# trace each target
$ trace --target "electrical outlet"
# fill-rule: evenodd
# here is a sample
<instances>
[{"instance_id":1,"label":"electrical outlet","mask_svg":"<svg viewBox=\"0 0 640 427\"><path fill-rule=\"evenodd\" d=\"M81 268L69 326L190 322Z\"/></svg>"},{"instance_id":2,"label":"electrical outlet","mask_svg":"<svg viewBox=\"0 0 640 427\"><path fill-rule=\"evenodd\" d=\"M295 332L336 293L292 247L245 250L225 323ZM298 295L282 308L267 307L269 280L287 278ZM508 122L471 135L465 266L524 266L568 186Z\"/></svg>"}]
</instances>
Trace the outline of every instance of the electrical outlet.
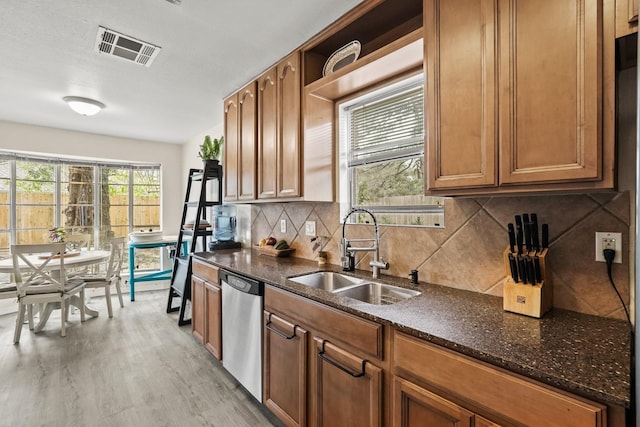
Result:
<instances>
[{"instance_id":1,"label":"electrical outlet","mask_svg":"<svg viewBox=\"0 0 640 427\"><path fill-rule=\"evenodd\" d=\"M305 232L306 236L316 236L316 222L314 221L306 221L305 224Z\"/></svg>"},{"instance_id":2,"label":"electrical outlet","mask_svg":"<svg viewBox=\"0 0 640 427\"><path fill-rule=\"evenodd\" d=\"M595 260L601 262L606 262L604 258L603 251L605 249L611 249L615 250L614 263L622 263L622 233L602 232L596 232L595 245Z\"/></svg>"},{"instance_id":3,"label":"electrical outlet","mask_svg":"<svg viewBox=\"0 0 640 427\"><path fill-rule=\"evenodd\" d=\"M280 222L280 229L281 233L286 233L287 228L286 219L281 219Z\"/></svg>"}]
</instances>

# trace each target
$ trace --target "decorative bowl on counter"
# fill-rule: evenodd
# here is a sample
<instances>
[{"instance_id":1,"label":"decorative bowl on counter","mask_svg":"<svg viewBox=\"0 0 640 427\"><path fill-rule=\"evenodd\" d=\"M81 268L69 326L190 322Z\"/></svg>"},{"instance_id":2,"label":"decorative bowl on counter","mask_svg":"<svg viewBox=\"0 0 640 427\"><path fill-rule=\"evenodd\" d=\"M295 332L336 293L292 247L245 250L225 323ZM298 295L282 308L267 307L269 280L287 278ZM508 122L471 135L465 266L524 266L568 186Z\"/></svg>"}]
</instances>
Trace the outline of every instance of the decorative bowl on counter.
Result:
<instances>
[{"instance_id":1,"label":"decorative bowl on counter","mask_svg":"<svg viewBox=\"0 0 640 427\"><path fill-rule=\"evenodd\" d=\"M255 248L262 254L270 256L279 257L286 257L295 251L295 248L291 248L279 250L276 249L271 245L262 246L256 245Z\"/></svg>"}]
</instances>

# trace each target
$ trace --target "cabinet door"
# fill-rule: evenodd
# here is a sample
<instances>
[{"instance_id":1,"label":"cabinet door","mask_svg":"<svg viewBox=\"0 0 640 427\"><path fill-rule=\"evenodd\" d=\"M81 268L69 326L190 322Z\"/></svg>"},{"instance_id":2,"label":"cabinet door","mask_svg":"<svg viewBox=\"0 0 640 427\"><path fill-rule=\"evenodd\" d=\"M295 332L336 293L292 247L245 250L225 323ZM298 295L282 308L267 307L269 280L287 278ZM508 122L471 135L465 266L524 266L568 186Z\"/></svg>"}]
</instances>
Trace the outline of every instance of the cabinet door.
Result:
<instances>
[{"instance_id":1,"label":"cabinet door","mask_svg":"<svg viewBox=\"0 0 640 427\"><path fill-rule=\"evenodd\" d=\"M494 23L496 19L496 0L424 0L425 56L426 81L425 90L425 153L429 156L426 160L425 189L465 188L483 186L493 186L497 184L496 154L497 148L496 122L497 116L496 79L496 33Z\"/></svg>"},{"instance_id":2,"label":"cabinet door","mask_svg":"<svg viewBox=\"0 0 640 427\"><path fill-rule=\"evenodd\" d=\"M346 426L373 427L380 427L382 423L382 370L369 362L358 357L345 350L338 347L323 339L314 337L316 356L316 373L315 378L317 406L316 420L319 427L342 427Z\"/></svg>"},{"instance_id":3,"label":"cabinet door","mask_svg":"<svg viewBox=\"0 0 640 427\"><path fill-rule=\"evenodd\" d=\"M277 114L277 69L274 67L258 79L258 168L258 198L275 198L277 185L277 143L278 139Z\"/></svg>"},{"instance_id":4,"label":"cabinet door","mask_svg":"<svg viewBox=\"0 0 640 427\"><path fill-rule=\"evenodd\" d=\"M222 360L222 344L221 339L222 335L221 324L222 319L221 314L221 288L216 284L204 282L204 306L205 314L204 335L203 340L205 348L218 360Z\"/></svg>"},{"instance_id":5,"label":"cabinet door","mask_svg":"<svg viewBox=\"0 0 640 427\"><path fill-rule=\"evenodd\" d=\"M304 329L273 314L265 311L264 316L264 403L283 423L290 427L306 426L307 413L306 409L307 391L307 333Z\"/></svg>"},{"instance_id":6,"label":"cabinet door","mask_svg":"<svg viewBox=\"0 0 640 427\"><path fill-rule=\"evenodd\" d=\"M238 114L238 94L236 93L224 101L224 116L225 142L223 147L224 157L223 167L224 167L224 196L227 201L238 200L238 161L239 145Z\"/></svg>"},{"instance_id":7,"label":"cabinet door","mask_svg":"<svg viewBox=\"0 0 640 427\"><path fill-rule=\"evenodd\" d=\"M471 427L474 419L473 413L437 395L403 379L395 377L393 387L393 396L392 411L393 427Z\"/></svg>"},{"instance_id":8,"label":"cabinet door","mask_svg":"<svg viewBox=\"0 0 640 427\"><path fill-rule=\"evenodd\" d=\"M603 1L571 0L537 0L521 1L499 0L500 32L500 119L500 184L564 182L598 180L602 175L602 51Z\"/></svg>"},{"instance_id":9,"label":"cabinet door","mask_svg":"<svg viewBox=\"0 0 640 427\"><path fill-rule=\"evenodd\" d=\"M301 88L300 57L297 51L277 65L277 90L279 122L278 155L278 181L277 197L296 197L300 195L300 164L301 160L300 143L300 110Z\"/></svg>"},{"instance_id":10,"label":"cabinet door","mask_svg":"<svg viewBox=\"0 0 640 427\"><path fill-rule=\"evenodd\" d=\"M257 104L256 83L253 82L241 90L238 95L239 136L238 137L238 169L237 173L238 183L238 200L255 200L256 172L257 118Z\"/></svg>"},{"instance_id":11,"label":"cabinet door","mask_svg":"<svg viewBox=\"0 0 640 427\"><path fill-rule=\"evenodd\" d=\"M615 37L617 38L625 36L630 34L637 33L638 29L638 0L615 0Z\"/></svg>"},{"instance_id":12,"label":"cabinet door","mask_svg":"<svg viewBox=\"0 0 640 427\"><path fill-rule=\"evenodd\" d=\"M191 281L191 300L192 314L191 312L192 319L191 323L193 336L201 343L203 344L205 327L205 309L204 286L204 281L197 277L192 276Z\"/></svg>"}]
</instances>

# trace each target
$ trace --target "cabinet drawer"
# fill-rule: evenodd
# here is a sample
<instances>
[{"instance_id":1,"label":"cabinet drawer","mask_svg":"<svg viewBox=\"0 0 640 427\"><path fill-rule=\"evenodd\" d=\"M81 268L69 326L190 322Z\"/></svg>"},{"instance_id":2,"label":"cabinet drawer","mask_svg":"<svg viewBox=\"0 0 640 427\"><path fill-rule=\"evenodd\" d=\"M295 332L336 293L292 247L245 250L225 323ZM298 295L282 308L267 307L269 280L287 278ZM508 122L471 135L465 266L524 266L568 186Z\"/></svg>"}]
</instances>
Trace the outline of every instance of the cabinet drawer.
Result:
<instances>
[{"instance_id":1,"label":"cabinet drawer","mask_svg":"<svg viewBox=\"0 0 640 427\"><path fill-rule=\"evenodd\" d=\"M313 325L313 329L322 333L332 340L343 343L351 348L359 350L378 359L383 359L383 329L382 325L351 315L280 289L269 286L265 286L265 309L288 316L303 325Z\"/></svg>"},{"instance_id":2,"label":"cabinet drawer","mask_svg":"<svg viewBox=\"0 0 640 427\"><path fill-rule=\"evenodd\" d=\"M192 258L192 274L193 274L211 283L218 284L219 278L218 274L219 268L213 265L203 262L196 259Z\"/></svg>"},{"instance_id":3,"label":"cabinet drawer","mask_svg":"<svg viewBox=\"0 0 640 427\"><path fill-rule=\"evenodd\" d=\"M570 396L503 370L493 367L401 333L396 333L394 337L394 370L397 375L403 376L449 394L459 401L483 412L530 426L605 426L606 407L574 396Z\"/></svg>"}]
</instances>

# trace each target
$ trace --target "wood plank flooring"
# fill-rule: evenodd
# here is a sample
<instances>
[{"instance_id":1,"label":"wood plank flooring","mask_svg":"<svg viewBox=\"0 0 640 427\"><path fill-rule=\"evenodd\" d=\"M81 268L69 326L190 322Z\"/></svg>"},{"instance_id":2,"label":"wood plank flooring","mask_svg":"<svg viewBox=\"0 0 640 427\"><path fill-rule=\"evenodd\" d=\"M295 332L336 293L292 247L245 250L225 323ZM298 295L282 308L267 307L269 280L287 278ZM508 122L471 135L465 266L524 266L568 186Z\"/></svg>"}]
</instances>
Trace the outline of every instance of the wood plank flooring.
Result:
<instances>
[{"instance_id":1,"label":"wood plank flooring","mask_svg":"<svg viewBox=\"0 0 640 427\"><path fill-rule=\"evenodd\" d=\"M236 382L205 349L192 338L190 326L177 327L177 313L165 314L167 291L137 292L135 302L126 301L122 309L113 298L114 318L108 319L104 298L93 298L90 306L99 310L100 315L81 324L77 312L70 316L66 337L60 337L59 310L55 311L42 332L33 334L25 323L19 345L12 344L16 314L0 316L0 426L218 426L222 427L265 426L282 426L279 422Z\"/></svg>"}]
</instances>

